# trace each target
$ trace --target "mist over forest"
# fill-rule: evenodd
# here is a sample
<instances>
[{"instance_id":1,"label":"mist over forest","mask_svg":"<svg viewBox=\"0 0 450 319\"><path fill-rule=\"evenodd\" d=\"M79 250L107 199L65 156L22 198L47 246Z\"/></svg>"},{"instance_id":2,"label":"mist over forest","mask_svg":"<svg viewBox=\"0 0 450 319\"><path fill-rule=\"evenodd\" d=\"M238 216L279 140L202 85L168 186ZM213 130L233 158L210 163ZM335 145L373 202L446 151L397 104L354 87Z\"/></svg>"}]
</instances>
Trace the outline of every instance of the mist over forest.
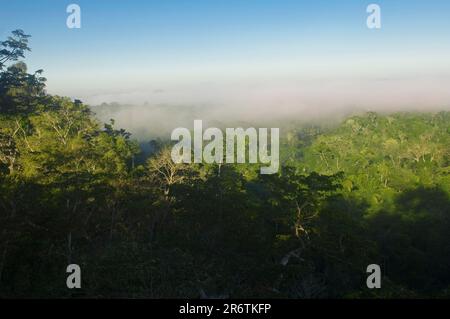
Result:
<instances>
[{"instance_id":1,"label":"mist over forest","mask_svg":"<svg viewBox=\"0 0 450 319\"><path fill-rule=\"evenodd\" d=\"M366 28L364 6L352 7L357 2L321 3L326 9L302 16L308 28L294 27L305 10L290 10L301 2L293 1L287 6L263 2L270 7L254 7L254 1L238 1L244 12L240 13L227 3L162 1L153 3L107 2L117 10L105 10L102 2L84 1L90 19L83 30L69 28L51 32L60 22L53 1L4 3L16 9L0 21L14 25L31 21L37 36L19 28L1 36L0 47L0 298L108 298L257 299L397 299L450 298L450 80L446 40L435 23L437 17L448 12L448 2L440 2L444 9L434 11L433 21L417 19L416 38L403 31L410 25L387 23L387 30L398 30L395 37ZM170 133L181 126L191 131L195 120L203 120L203 128L280 128L280 136L269 143L280 160L271 174L263 174L257 161L252 163L247 147L247 137L232 139L227 146L242 146L243 161L230 161L218 150L225 144L218 138L214 161L205 161L201 152L199 161L175 161ZM31 20L41 2L49 8L48 20ZM328 32L320 28L336 9L342 28L328 24ZM391 12L403 13L411 7L392 4ZM186 147L188 158L198 150ZM155 13L154 20L144 14Z\"/></svg>"},{"instance_id":2,"label":"mist over forest","mask_svg":"<svg viewBox=\"0 0 450 319\"><path fill-rule=\"evenodd\" d=\"M416 78L388 79L331 80L290 81L286 83L270 83L254 80L232 85L228 84L207 83L202 86L180 87L169 90L158 89L131 93L98 95L85 97L98 119L105 123L112 119L116 121L117 125L128 130L140 141L155 138L170 138L171 131L178 127L191 128L195 119L202 119L207 127L278 127L288 130L291 124L304 125L336 126L347 117L372 112L379 112L385 114L410 111L423 112L436 112L442 110L450 110L450 77L421 77Z\"/></svg>"}]
</instances>

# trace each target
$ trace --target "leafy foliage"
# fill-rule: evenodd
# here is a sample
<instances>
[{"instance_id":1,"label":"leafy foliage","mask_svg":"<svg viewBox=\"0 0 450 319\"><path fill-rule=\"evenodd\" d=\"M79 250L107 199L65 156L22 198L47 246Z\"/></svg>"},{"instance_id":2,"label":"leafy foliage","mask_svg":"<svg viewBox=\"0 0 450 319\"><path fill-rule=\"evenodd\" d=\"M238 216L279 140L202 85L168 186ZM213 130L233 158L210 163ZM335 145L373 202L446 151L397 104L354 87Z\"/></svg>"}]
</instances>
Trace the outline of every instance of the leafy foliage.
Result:
<instances>
[{"instance_id":1,"label":"leafy foliage","mask_svg":"<svg viewBox=\"0 0 450 319\"><path fill-rule=\"evenodd\" d=\"M81 102L47 94L41 71L28 75L25 63L16 61L28 50L28 36L19 30L1 44L0 67L0 296L11 297L224 297L318 298L331 297L448 297L450 284L450 204L449 132L450 113L425 114L411 113L383 115L373 113L349 118L337 128L299 127L286 131L281 152L284 163L278 175L260 176L255 165L175 165L170 159L170 145L158 141L150 158L138 162L139 146L125 130L114 128L114 120L102 127L88 107ZM83 289L75 295L65 287L65 267L70 263L78 263L83 271ZM382 289L374 292L367 289L365 283L367 264L381 264L384 272Z\"/></svg>"}]
</instances>

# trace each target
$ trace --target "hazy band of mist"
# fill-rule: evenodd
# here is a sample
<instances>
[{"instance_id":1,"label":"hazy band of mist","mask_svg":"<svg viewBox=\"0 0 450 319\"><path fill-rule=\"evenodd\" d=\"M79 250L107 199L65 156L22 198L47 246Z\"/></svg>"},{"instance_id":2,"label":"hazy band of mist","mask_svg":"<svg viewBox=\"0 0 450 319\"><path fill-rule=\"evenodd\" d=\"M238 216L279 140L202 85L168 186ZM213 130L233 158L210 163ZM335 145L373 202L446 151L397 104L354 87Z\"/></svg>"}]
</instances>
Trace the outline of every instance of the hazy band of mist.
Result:
<instances>
[{"instance_id":1,"label":"hazy band of mist","mask_svg":"<svg viewBox=\"0 0 450 319\"><path fill-rule=\"evenodd\" d=\"M172 130L178 127L192 127L194 119L202 119L207 126L273 126L285 120L304 122L311 122L319 120L339 119L351 113L370 111L385 112L408 111L433 111L450 109L450 76L422 76L418 78L336 79L293 80L279 81L264 79L249 81L228 81L216 82L212 81L195 84L156 86L128 92L104 94L84 97L84 102L92 105L100 120L107 121L111 118L115 119L118 127L122 127L133 133L135 137L141 140L157 137L168 138ZM97 106L114 101L116 105Z\"/></svg>"}]
</instances>

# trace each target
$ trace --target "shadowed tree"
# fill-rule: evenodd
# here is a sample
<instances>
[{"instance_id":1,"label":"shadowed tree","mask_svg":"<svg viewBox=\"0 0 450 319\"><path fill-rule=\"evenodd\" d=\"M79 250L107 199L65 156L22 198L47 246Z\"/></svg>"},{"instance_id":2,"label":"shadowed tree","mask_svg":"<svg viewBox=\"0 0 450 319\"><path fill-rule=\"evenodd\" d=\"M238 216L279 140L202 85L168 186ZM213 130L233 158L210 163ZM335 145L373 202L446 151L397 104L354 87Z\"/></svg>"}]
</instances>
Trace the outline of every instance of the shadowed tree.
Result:
<instances>
[{"instance_id":1,"label":"shadowed tree","mask_svg":"<svg viewBox=\"0 0 450 319\"><path fill-rule=\"evenodd\" d=\"M0 71L5 67L6 63L12 61L16 61L20 58L24 58L24 52L32 50L28 46L28 39L32 36L25 34L23 30L17 29L19 30L12 31L12 36L9 36L7 40L0 42Z\"/></svg>"}]
</instances>

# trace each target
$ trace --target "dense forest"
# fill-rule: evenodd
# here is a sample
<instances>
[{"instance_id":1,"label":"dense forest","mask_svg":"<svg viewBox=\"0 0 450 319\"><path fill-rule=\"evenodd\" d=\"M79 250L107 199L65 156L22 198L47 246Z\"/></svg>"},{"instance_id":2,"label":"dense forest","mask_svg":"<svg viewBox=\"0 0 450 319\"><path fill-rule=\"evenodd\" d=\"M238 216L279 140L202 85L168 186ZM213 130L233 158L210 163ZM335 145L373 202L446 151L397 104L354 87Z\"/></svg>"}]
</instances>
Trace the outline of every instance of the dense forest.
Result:
<instances>
[{"instance_id":1,"label":"dense forest","mask_svg":"<svg viewBox=\"0 0 450 319\"><path fill-rule=\"evenodd\" d=\"M28 35L18 29L0 46L0 297L36 297L251 298L395 298L450 297L450 112L428 113L363 114L351 117L332 127L316 125L289 125L282 133L280 156L283 165L277 175L260 175L256 165L232 165L174 164L170 158L170 142L152 141L152 153L144 158L138 142L126 130L115 127L114 121L102 125L88 106L79 101L47 94L42 70L30 74L22 60L28 50ZM69 290L66 286L66 266L73 263L80 265L82 272L82 289ZM366 267L370 264L380 264L383 273L381 289L368 290Z\"/></svg>"}]
</instances>

